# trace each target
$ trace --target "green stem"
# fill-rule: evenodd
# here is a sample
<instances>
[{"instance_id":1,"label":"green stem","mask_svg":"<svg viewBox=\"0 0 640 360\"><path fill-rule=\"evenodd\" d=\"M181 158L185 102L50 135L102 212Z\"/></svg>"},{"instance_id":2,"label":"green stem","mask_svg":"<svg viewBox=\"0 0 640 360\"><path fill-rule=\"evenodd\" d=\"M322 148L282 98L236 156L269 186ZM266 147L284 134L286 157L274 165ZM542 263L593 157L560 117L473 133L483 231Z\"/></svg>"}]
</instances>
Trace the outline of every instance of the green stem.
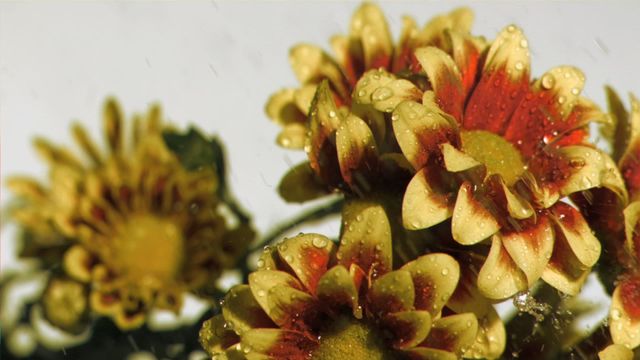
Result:
<instances>
[{"instance_id":1,"label":"green stem","mask_svg":"<svg viewBox=\"0 0 640 360\"><path fill-rule=\"evenodd\" d=\"M332 215L340 213L344 204L344 200L342 197L308 210L280 224L278 224L264 235L261 240L249 250L250 253L255 251L278 240L286 233L299 226L307 223L324 219Z\"/></svg>"}]
</instances>

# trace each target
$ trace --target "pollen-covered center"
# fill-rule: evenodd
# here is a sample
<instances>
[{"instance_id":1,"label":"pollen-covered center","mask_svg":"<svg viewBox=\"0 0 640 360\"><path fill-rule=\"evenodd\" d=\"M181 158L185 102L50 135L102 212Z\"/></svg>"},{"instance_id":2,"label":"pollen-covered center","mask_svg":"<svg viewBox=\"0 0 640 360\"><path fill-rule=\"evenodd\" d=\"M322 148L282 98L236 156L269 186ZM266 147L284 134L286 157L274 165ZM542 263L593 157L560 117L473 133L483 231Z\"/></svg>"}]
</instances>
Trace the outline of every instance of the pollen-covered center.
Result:
<instances>
[{"instance_id":1,"label":"pollen-covered center","mask_svg":"<svg viewBox=\"0 0 640 360\"><path fill-rule=\"evenodd\" d=\"M172 280L178 272L183 260L183 252L184 242L183 233L177 225L168 219L159 218L152 215L140 215L131 217L119 231L114 241L115 248L113 259L117 271L123 275L138 280L160 281L162 282Z\"/></svg>"},{"instance_id":2,"label":"pollen-covered center","mask_svg":"<svg viewBox=\"0 0 640 360\"><path fill-rule=\"evenodd\" d=\"M481 130L461 131L462 147L466 153L485 165L489 174L496 174L501 175L507 185L513 185L525 170L525 164L521 154L515 146L500 136L491 132Z\"/></svg>"},{"instance_id":3,"label":"pollen-covered center","mask_svg":"<svg viewBox=\"0 0 640 360\"><path fill-rule=\"evenodd\" d=\"M319 346L312 354L311 359L316 360L355 359L378 360L395 360L403 358L395 351L389 347L377 328L364 321L358 320L350 316L342 316L330 322L332 323L320 333L319 340Z\"/></svg>"}]
</instances>

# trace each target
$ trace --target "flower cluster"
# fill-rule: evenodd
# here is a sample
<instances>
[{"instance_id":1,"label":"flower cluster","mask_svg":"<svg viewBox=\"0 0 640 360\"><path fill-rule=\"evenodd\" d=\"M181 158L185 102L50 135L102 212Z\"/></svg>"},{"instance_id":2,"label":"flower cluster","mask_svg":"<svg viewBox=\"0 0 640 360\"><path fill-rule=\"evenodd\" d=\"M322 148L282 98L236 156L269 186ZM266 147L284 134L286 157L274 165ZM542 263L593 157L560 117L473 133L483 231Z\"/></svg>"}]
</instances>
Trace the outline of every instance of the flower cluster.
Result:
<instances>
[{"instance_id":1,"label":"flower cluster","mask_svg":"<svg viewBox=\"0 0 640 360\"><path fill-rule=\"evenodd\" d=\"M151 309L180 310L186 292L212 293L209 289L223 270L235 267L254 235L246 223L232 229L219 209L222 203L215 193L220 185L219 176L212 167L189 172L164 142L163 133L168 127L161 122L160 108L153 106L145 116L138 116L133 120L130 143L125 142L124 120L115 100L107 100L103 114L108 153L101 152L80 125L73 126L73 135L88 161L79 158L67 150L40 139L35 140L35 147L50 166L50 183L46 185L27 177L12 177L7 184L23 203L11 214L25 234L21 258L39 258L45 267L62 267L49 280L41 299L44 317L54 325L69 332L80 332L93 315L110 316L121 329L140 327Z\"/></svg>"}]
</instances>

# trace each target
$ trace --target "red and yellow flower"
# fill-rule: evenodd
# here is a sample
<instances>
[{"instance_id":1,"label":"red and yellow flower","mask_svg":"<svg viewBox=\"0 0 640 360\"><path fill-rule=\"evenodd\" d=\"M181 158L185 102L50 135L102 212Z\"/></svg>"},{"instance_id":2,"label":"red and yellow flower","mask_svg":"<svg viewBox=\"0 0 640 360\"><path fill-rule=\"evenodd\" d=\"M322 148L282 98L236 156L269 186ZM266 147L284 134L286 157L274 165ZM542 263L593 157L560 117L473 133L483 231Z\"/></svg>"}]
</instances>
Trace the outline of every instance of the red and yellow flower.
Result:
<instances>
[{"instance_id":1,"label":"red and yellow flower","mask_svg":"<svg viewBox=\"0 0 640 360\"><path fill-rule=\"evenodd\" d=\"M624 268L623 272L618 277L616 286L613 292L609 320L610 331L614 343L633 349L640 345L640 175L640 112L640 102L632 94L631 99L631 108L629 112L625 110L616 94L610 91L609 95L611 112L618 129L613 142L613 154L620 159L618 165L622 174L631 202L622 212L624 220L624 232L618 236L625 238L623 251L615 253L618 257L618 264ZM592 205L595 207L603 205L599 202Z\"/></svg>"},{"instance_id":2,"label":"red and yellow flower","mask_svg":"<svg viewBox=\"0 0 640 360\"><path fill-rule=\"evenodd\" d=\"M272 95L266 106L266 111L270 118L284 128L278 137L277 144L287 148L302 149L305 144L305 138L308 131L307 115L317 87L323 80L327 80L332 93L338 106L349 106L352 102L351 97L354 86L366 70L381 68L408 77L420 75L420 65L414 57L414 50L420 47L430 45L447 48L448 44L445 38L446 30L451 29L465 33L469 31L473 20L473 14L468 8L461 8L444 15L436 16L420 30L414 20L408 16L403 19L404 26L398 43L394 45L385 17L379 7L371 3L365 3L357 9L352 17L349 34L332 36L331 44L337 58L332 57L319 47L308 44L299 44L291 49L290 60L293 70L302 87L283 89Z\"/></svg>"},{"instance_id":3,"label":"red and yellow flower","mask_svg":"<svg viewBox=\"0 0 640 360\"><path fill-rule=\"evenodd\" d=\"M207 290L224 269L233 267L252 239L252 231L245 225L232 229L218 210L221 204L214 194L219 180L213 170L187 171L163 142L161 117L159 107L152 107L145 117L136 117L133 123L130 146L125 141L122 116L115 101L109 100L104 107L104 123L109 152L103 155L80 126L74 126L73 135L90 162L86 163L68 151L41 139L36 140L36 147L51 167L49 187L27 177L15 177L9 180L9 187L23 200L24 206L14 212L15 218L28 234L28 246L37 249L28 253L36 256L52 246L64 248L52 263L62 264L66 275L50 281L42 302L48 319L55 325L67 330L77 328L73 320L83 318L87 307L97 314L110 316L122 330L138 326L143 323L149 310L156 308L179 311L186 291ZM71 300L75 306L57 306Z\"/></svg>"},{"instance_id":4,"label":"red and yellow flower","mask_svg":"<svg viewBox=\"0 0 640 360\"><path fill-rule=\"evenodd\" d=\"M500 355L505 340L503 327L488 333L478 331L478 321L474 313L455 313L447 303L457 286L460 270L458 263L449 255L438 253L424 255L393 270L391 248L391 228L383 206L368 202L351 202L343 211L343 228L339 247L322 235L308 234L285 240L277 246L266 250L258 262L259 269L249 276L249 284L234 287L223 301L221 314L204 323L200 338L205 349L216 359L332 359L343 358L366 359L454 359L464 355L494 358ZM499 348L498 354L489 354L489 349Z\"/></svg>"},{"instance_id":5,"label":"red and yellow flower","mask_svg":"<svg viewBox=\"0 0 640 360\"><path fill-rule=\"evenodd\" d=\"M584 81L583 73L572 67L564 66L552 69L530 84L528 43L521 30L512 25L503 30L486 52L463 35L450 31L454 52L452 56L435 47L419 48L415 55L430 80L431 89L423 92L417 87L381 70L370 71L356 84L357 101L372 104L381 111L392 112L393 129L400 148L416 172L405 193L403 207L403 220L407 229L424 229L451 218L453 239L464 245L474 245L490 239L491 247L479 273L478 285L483 294L492 299L506 298L527 289L540 278L567 294L576 294L600 255L600 244L579 212L568 203L559 200L569 195L597 187L611 188L621 199L626 197L623 181L613 161L588 142L588 122L607 118L592 102L580 96Z\"/></svg>"}]
</instances>

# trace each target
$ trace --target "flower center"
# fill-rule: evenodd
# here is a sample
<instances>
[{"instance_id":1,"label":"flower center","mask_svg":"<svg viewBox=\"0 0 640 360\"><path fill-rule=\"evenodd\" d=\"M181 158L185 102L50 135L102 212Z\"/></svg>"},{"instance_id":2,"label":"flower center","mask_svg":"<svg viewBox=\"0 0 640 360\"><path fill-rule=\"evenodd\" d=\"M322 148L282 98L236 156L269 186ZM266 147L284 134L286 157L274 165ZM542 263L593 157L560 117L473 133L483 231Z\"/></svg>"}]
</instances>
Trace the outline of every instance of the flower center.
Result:
<instances>
[{"instance_id":1,"label":"flower center","mask_svg":"<svg viewBox=\"0 0 640 360\"><path fill-rule=\"evenodd\" d=\"M507 185L513 185L525 170L525 163L520 153L515 146L499 135L483 130L461 131L462 147L466 153L485 165L489 174L496 174L501 175Z\"/></svg>"},{"instance_id":2,"label":"flower center","mask_svg":"<svg viewBox=\"0 0 640 360\"><path fill-rule=\"evenodd\" d=\"M312 354L311 359L316 360L355 359L378 360L388 360L399 359L400 355L388 346L386 342L376 328L362 321L357 320L351 316L342 316L330 322L332 323L320 333L319 341L320 345Z\"/></svg>"},{"instance_id":3,"label":"flower center","mask_svg":"<svg viewBox=\"0 0 640 360\"><path fill-rule=\"evenodd\" d=\"M113 241L116 248L113 261L116 265L116 269L124 275L137 280L165 282L174 278L182 263L184 242L183 235L178 226L168 219L164 219L149 215L132 216Z\"/></svg>"}]
</instances>

